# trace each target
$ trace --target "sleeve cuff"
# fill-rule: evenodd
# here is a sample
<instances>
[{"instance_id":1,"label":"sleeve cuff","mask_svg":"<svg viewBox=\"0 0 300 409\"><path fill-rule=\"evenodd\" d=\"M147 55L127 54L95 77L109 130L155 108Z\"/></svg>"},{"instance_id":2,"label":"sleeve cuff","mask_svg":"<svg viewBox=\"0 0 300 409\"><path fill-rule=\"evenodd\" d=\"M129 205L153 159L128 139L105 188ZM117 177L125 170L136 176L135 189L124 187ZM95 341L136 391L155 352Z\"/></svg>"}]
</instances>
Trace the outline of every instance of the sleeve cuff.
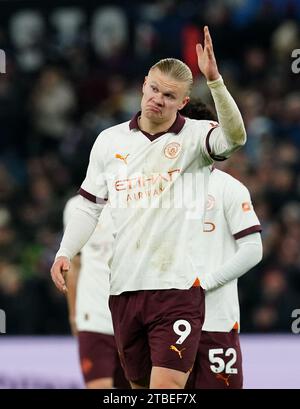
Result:
<instances>
[{"instance_id":1,"label":"sleeve cuff","mask_svg":"<svg viewBox=\"0 0 300 409\"><path fill-rule=\"evenodd\" d=\"M67 254L69 253L65 250L67 249L60 248L56 254L55 256L55 260L59 257L64 257L68 258L68 259L70 262L72 258L70 254Z\"/></svg>"},{"instance_id":2,"label":"sleeve cuff","mask_svg":"<svg viewBox=\"0 0 300 409\"><path fill-rule=\"evenodd\" d=\"M220 86L223 86L224 84L224 82L222 76L220 75L221 76L217 79L212 81L207 81L207 84L209 88L216 88Z\"/></svg>"}]
</instances>

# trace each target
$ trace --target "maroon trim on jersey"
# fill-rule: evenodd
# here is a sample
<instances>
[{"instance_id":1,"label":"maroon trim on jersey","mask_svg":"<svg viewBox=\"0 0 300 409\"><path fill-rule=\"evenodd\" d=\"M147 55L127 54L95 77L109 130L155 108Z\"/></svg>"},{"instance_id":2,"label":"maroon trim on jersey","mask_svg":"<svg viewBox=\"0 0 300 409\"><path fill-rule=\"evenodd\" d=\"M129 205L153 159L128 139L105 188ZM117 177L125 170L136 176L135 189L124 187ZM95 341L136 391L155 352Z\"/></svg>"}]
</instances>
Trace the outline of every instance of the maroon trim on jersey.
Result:
<instances>
[{"instance_id":1,"label":"maroon trim on jersey","mask_svg":"<svg viewBox=\"0 0 300 409\"><path fill-rule=\"evenodd\" d=\"M209 131L206 137L206 148L210 157L214 160L217 161L223 161L227 159L227 158L223 156L215 155L212 153L211 148L209 143L209 139L211 134L214 129L218 127L218 124L217 126L213 126Z\"/></svg>"},{"instance_id":2,"label":"maroon trim on jersey","mask_svg":"<svg viewBox=\"0 0 300 409\"><path fill-rule=\"evenodd\" d=\"M251 227L250 227L239 232L233 235L233 236L236 240L246 236L257 232L261 232L262 230L261 225L256 225Z\"/></svg>"},{"instance_id":3,"label":"maroon trim on jersey","mask_svg":"<svg viewBox=\"0 0 300 409\"><path fill-rule=\"evenodd\" d=\"M93 195L81 188L78 190L78 194L79 194L90 201L94 203L102 204L106 204L107 203L107 199L99 198Z\"/></svg>"},{"instance_id":4,"label":"maroon trim on jersey","mask_svg":"<svg viewBox=\"0 0 300 409\"><path fill-rule=\"evenodd\" d=\"M129 126L130 130L137 129L135 130L140 130L151 142L163 135L170 132L173 133L178 134L182 129L185 123L185 119L178 111L175 121L167 131L157 133L153 135L147 132L142 130L139 128L138 119L141 113L141 111L139 111L131 120L129 124Z\"/></svg>"}]
</instances>

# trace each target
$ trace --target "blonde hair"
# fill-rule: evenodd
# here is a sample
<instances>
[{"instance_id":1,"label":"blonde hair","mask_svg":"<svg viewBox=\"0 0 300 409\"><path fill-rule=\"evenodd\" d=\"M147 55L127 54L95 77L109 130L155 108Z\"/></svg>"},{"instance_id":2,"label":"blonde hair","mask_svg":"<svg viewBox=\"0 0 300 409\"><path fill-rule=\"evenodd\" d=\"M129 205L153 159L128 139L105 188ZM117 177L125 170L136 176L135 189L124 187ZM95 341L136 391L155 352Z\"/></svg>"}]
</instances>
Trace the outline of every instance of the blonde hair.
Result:
<instances>
[{"instance_id":1,"label":"blonde hair","mask_svg":"<svg viewBox=\"0 0 300 409\"><path fill-rule=\"evenodd\" d=\"M193 83L193 76L191 71L189 67L185 63L180 60L173 58L166 58L159 61L150 68L149 72L157 68L164 74L171 76L174 79L179 81L186 82L188 86L188 94L190 93Z\"/></svg>"}]
</instances>

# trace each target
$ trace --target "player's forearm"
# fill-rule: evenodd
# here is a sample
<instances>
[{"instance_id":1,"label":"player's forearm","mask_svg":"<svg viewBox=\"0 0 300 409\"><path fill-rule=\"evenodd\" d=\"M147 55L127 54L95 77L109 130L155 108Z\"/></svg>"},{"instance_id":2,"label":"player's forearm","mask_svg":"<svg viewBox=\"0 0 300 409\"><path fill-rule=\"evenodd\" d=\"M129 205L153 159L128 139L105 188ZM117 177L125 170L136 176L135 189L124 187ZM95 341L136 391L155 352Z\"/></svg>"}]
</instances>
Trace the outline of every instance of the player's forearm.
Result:
<instances>
[{"instance_id":1,"label":"player's forearm","mask_svg":"<svg viewBox=\"0 0 300 409\"><path fill-rule=\"evenodd\" d=\"M213 81L208 81L207 83L209 87L214 101L219 123L223 133L226 138L228 143L232 146L240 146L245 144L246 140L246 133L243 120L240 112L233 98L229 92L224 84L222 77L220 76L217 80Z\"/></svg>"},{"instance_id":2,"label":"player's forearm","mask_svg":"<svg viewBox=\"0 0 300 409\"><path fill-rule=\"evenodd\" d=\"M202 287L206 290L212 290L229 282L240 277L261 261L263 252L261 238L259 233L255 233L251 235L238 240L238 249L234 256L224 263L222 266L212 273L208 274L201 282Z\"/></svg>"},{"instance_id":3,"label":"player's forearm","mask_svg":"<svg viewBox=\"0 0 300 409\"><path fill-rule=\"evenodd\" d=\"M99 205L90 202L86 199L83 199L81 204L73 211L72 217L67 224L61 243L60 247L55 257L64 256L71 260L75 255L79 253L82 247L84 246L91 236L95 229L102 209Z\"/></svg>"}]
</instances>

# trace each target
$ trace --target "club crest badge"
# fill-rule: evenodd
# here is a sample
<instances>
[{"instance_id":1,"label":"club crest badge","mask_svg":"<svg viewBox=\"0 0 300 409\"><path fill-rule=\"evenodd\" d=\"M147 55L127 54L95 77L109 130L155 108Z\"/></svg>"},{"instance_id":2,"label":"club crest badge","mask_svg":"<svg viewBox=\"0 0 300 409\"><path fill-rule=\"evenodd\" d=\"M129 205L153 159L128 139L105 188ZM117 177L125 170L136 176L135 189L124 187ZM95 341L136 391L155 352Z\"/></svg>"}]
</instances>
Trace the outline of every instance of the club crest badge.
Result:
<instances>
[{"instance_id":1,"label":"club crest badge","mask_svg":"<svg viewBox=\"0 0 300 409\"><path fill-rule=\"evenodd\" d=\"M209 194L207 198L206 205L206 210L210 210L214 208L215 204L215 198L211 195Z\"/></svg>"},{"instance_id":2,"label":"club crest badge","mask_svg":"<svg viewBox=\"0 0 300 409\"><path fill-rule=\"evenodd\" d=\"M177 158L181 150L181 146L179 143L175 142L171 142L165 146L164 151L165 156L169 159L173 159Z\"/></svg>"}]
</instances>

